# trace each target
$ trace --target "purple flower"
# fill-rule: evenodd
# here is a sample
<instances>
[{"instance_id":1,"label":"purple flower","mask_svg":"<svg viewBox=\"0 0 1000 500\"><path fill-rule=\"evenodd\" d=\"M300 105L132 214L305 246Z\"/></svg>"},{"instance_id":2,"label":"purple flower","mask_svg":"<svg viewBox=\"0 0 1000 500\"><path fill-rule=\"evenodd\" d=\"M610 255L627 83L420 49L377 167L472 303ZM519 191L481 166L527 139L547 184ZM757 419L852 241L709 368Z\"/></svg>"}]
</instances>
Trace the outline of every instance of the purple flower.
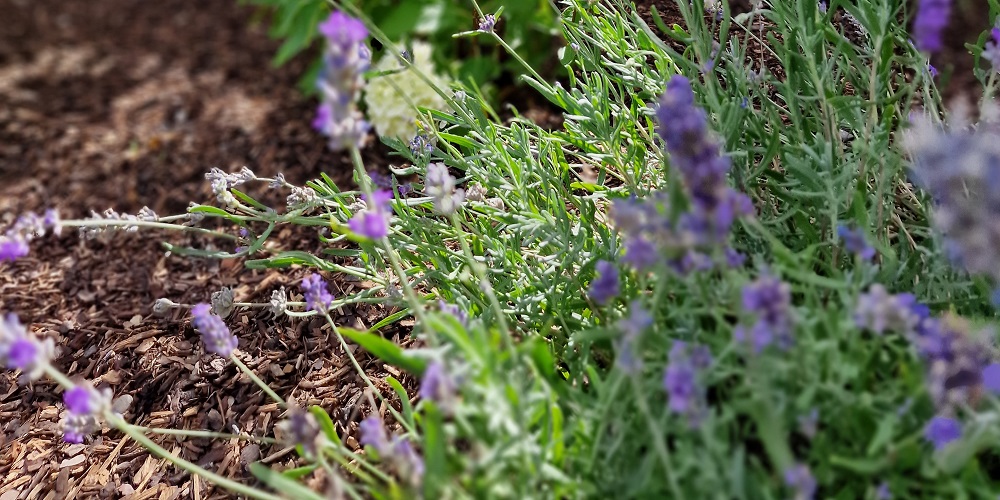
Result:
<instances>
[{"instance_id":1,"label":"purple flower","mask_svg":"<svg viewBox=\"0 0 1000 500\"><path fill-rule=\"evenodd\" d=\"M380 418L375 415L371 415L362 421L359 425L359 443L363 446L370 446L380 455L387 455L390 451L390 445L386 431Z\"/></svg>"},{"instance_id":2,"label":"purple flower","mask_svg":"<svg viewBox=\"0 0 1000 500\"><path fill-rule=\"evenodd\" d=\"M13 314L8 314L0 320L0 365L11 370L22 370L22 381L36 380L42 375L54 352L54 342L50 339L40 341L30 335L27 330L20 322L17 316Z\"/></svg>"},{"instance_id":3,"label":"purple flower","mask_svg":"<svg viewBox=\"0 0 1000 500\"><path fill-rule=\"evenodd\" d=\"M991 40L987 41L982 52L982 57L990 62L992 69L997 72L1000 72L1000 27L996 26L991 29ZM1000 22L1000 18L998 18L998 22Z\"/></svg>"},{"instance_id":4,"label":"purple flower","mask_svg":"<svg viewBox=\"0 0 1000 500\"><path fill-rule=\"evenodd\" d=\"M1000 363L991 363L982 370L982 376L983 386L988 390L994 394L1000 394Z\"/></svg>"},{"instance_id":5,"label":"purple flower","mask_svg":"<svg viewBox=\"0 0 1000 500\"><path fill-rule=\"evenodd\" d=\"M881 284L873 284L866 293L860 294L855 310L855 321L858 326L869 330L880 335L887 331L896 331L907 335L914 330L921 321L920 310L915 309L916 299L910 294L891 295Z\"/></svg>"},{"instance_id":6,"label":"purple flower","mask_svg":"<svg viewBox=\"0 0 1000 500\"><path fill-rule=\"evenodd\" d=\"M804 464L796 464L786 470L784 473L785 484L794 491L794 500L808 500L814 498L817 488L817 483L808 466Z\"/></svg>"},{"instance_id":7,"label":"purple flower","mask_svg":"<svg viewBox=\"0 0 1000 500\"><path fill-rule=\"evenodd\" d=\"M319 274L313 273L302 280L301 285L307 305L308 309L321 313L325 313L329 308L333 300L333 296L329 293L327 284Z\"/></svg>"},{"instance_id":8,"label":"purple flower","mask_svg":"<svg viewBox=\"0 0 1000 500\"><path fill-rule=\"evenodd\" d=\"M18 236L0 236L0 261L12 261L25 256L29 253L29 247L26 241L22 238Z\"/></svg>"},{"instance_id":9,"label":"purple flower","mask_svg":"<svg viewBox=\"0 0 1000 500\"><path fill-rule=\"evenodd\" d=\"M35 340L26 336L14 340L10 345L6 353L6 364L9 369L23 370L37 363L41 352L41 348Z\"/></svg>"},{"instance_id":10,"label":"purple flower","mask_svg":"<svg viewBox=\"0 0 1000 500\"><path fill-rule=\"evenodd\" d=\"M755 281L745 285L742 291L742 306L744 311L756 316L756 321L749 330L743 326L737 327L734 331L734 337L739 342L749 341L753 346L755 352L759 352L776 342L780 348L785 349L790 348L793 342L792 334L791 295L789 285L770 275L765 274Z\"/></svg>"},{"instance_id":11,"label":"purple flower","mask_svg":"<svg viewBox=\"0 0 1000 500\"><path fill-rule=\"evenodd\" d=\"M378 455L379 459L389 463L405 478L412 484L419 484L424 473L424 463L422 459L413 448L411 443L403 437L396 437L391 442L380 418L375 415L371 415L361 422L359 426L359 443L363 446L371 446Z\"/></svg>"},{"instance_id":12,"label":"purple flower","mask_svg":"<svg viewBox=\"0 0 1000 500\"><path fill-rule=\"evenodd\" d=\"M233 335L220 317L211 313L211 305L204 303L199 303L192 308L193 324L195 329L201 334L206 350L228 358L238 346L238 338Z\"/></svg>"},{"instance_id":13,"label":"purple flower","mask_svg":"<svg viewBox=\"0 0 1000 500\"><path fill-rule=\"evenodd\" d=\"M318 31L332 44L344 46L356 45L366 40L368 36L368 31L362 22L358 19L352 17L341 11L334 11L326 20L318 25Z\"/></svg>"},{"instance_id":14,"label":"purple flower","mask_svg":"<svg viewBox=\"0 0 1000 500\"><path fill-rule=\"evenodd\" d=\"M818 431L819 417L818 411L816 408L812 408L807 414L799 416L797 420L799 425L799 431L804 435L810 439L814 438Z\"/></svg>"},{"instance_id":15,"label":"purple flower","mask_svg":"<svg viewBox=\"0 0 1000 500\"><path fill-rule=\"evenodd\" d=\"M370 127L354 106L364 82L363 75L370 65L371 55L365 43L369 33L361 21L336 10L322 23L318 26L319 32L326 38L327 48L323 57L323 66L316 84L324 99L313 122L313 127L320 131L329 138L330 149L337 150L362 146Z\"/></svg>"},{"instance_id":16,"label":"purple flower","mask_svg":"<svg viewBox=\"0 0 1000 500\"><path fill-rule=\"evenodd\" d=\"M682 341L674 341L663 377L663 385L668 397L668 407L672 413L688 416L691 426L698 426L705 410L704 389L699 381L700 373L709 367L712 361L711 352L705 347L697 344L692 346Z\"/></svg>"},{"instance_id":17,"label":"purple flower","mask_svg":"<svg viewBox=\"0 0 1000 500\"><path fill-rule=\"evenodd\" d=\"M450 412L456 398L457 386L457 381L446 370L444 364L438 361L434 361L428 365L423 374L419 394L421 398L435 402L440 407L446 412Z\"/></svg>"},{"instance_id":18,"label":"purple flower","mask_svg":"<svg viewBox=\"0 0 1000 500\"><path fill-rule=\"evenodd\" d=\"M317 108L316 115L311 124L314 129L321 132L325 132L327 125L331 122L332 109L329 103L321 103Z\"/></svg>"},{"instance_id":19,"label":"purple flower","mask_svg":"<svg viewBox=\"0 0 1000 500\"><path fill-rule=\"evenodd\" d=\"M956 419L940 416L936 416L929 421L924 430L924 436L926 440L932 443L935 449L941 449L949 443L960 438L962 434L961 424Z\"/></svg>"},{"instance_id":20,"label":"purple flower","mask_svg":"<svg viewBox=\"0 0 1000 500\"><path fill-rule=\"evenodd\" d=\"M653 319L650 315L642 306L640 301L636 300L630 303L628 317L618 321L617 326L622 333L615 346L617 354L616 365L626 373L637 373L641 367L641 357L637 351L639 339L643 331L652 325Z\"/></svg>"},{"instance_id":21,"label":"purple flower","mask_svg":"<svg viewBox=\"0 0 1000 500\"><path fill-rule=\"evenodd\" d=\"M302 446L304 453L308 456L316 456L318 451L318 442L321 440L322 432L315 418L312 413L296 406L290 406L287 418L278 425L282 431L287 437L287 442L293 445Z\"/></svg>"},{"instance_id":22,"label":"purple flower","mask_svg":"<svg viewBox=\"0 0 1000 500\"><path fill-rule=\"evenodd\" d=\"M438 162L428 165L425 177L425 191L432 199L435 210L440 214L448 216L453 215L462 205L465 199L465 190L456 187L456 179L450 175L447 166L443 163Z\"/></svg>"},{"instance_id":23,"label":"purple flower","mask_svg":"<svg viewBox=\"0 0 1000 500\"><path fill-rule=\"evenodd\" d=\"M97 418L104 412L111 409L111 395L109 390L97 391L90 384L85 382L74 387L64 392L63 399L68 411L63 421L63 427L64 441L76 444L82 443L85 436L99 429Z\"/></svg>"},{"instance_id":24,"label":"purple flower","mask_svg":"<svg viewBox=\"0 0 1000 500\"><path fill-rule=\"evenodd\" d=\"M488 33L493 32L497 21L493 14L487 14L478 22L478 31Z\"/></svg>"},{"instance_id":25,"label":"purple flower","mask_svg":"<svg viewBox=\"0 0 1000 500\"><path fill-rule=\"evenodd\" d=\"M366 208L357 212L348 222L348 226L352 232L371 239L379 239L388 235L389 227L389 222L392 212L389 202L392 198L391 192L384 190L375 190L370 197L363 195L366 204Z\"/></svg>"},{"instance_id":26,"label":"purple flower","mask_svg":"<svg viewBox=\"0 0 1000 500\"><path fill-rule=\"evenodd\" d=\"M469 325L468 320L468 314L457 305L455 304L450 304L442 300L439 300L438 307L440 312L452 316L459 321L459 322L463 327L468 328Z\"/></svg>"},{"instance_id":27,"label":"purple flower","mask_svg":"<svg viewBox=\"0 0 1000 500\"><path fill-rule=\"evenodd\" d=\"M876 492L875 496L877 500L892 500L892 494L888 483L884 481L879 484L880 485L876 488Z\"/></svg>"},{"instance_id":28,"label":"purple flower","mask_svg":"<svg viewBox=\"0 0 1000 500\"><path fill-rule=\"evenodd\" d=\"M676 76L671 78L656 110L657 132L669 154L671 167L679 176L687 195L688 205L683 212L670 192L657 192L644 200L615 200L612 215L618 232L622 234L626 249L625 262L643 271L657 261L655 253L659 253L679 273L711 269L717 262L730 261L726 243L736 218L753 215L753 207L749 197L729 187L727 183L730 161L710 131L706 112L695 105L693 89L686 77Z\"/></svg>"},{"instance_id":29,"label":"purple flower","mask_svg":"<svg viewBox=\"0 0 1000 500\"><path fill-rule=\"evenodd\" d=\"M606 304L620 293L619 276L617 268L610 262L602 260L596 264L596 270L598 275L591 283L588 294L597 304L602 305Z\"/></svg>"},{"instance_id":30,"label":"purple flower","mask_svg":"<svg viewBox=\"0 0 1000 500\"><path fill-rule=\"evenodd\" d=\"M915 18L912 26L914 42L918 50L929 52L938 52L943 46L942 36L945 27L947 26L951 8L951 0L920 0Z\"/></svg>"},{"instance_id":31,"label":"purple flower","mask_svg":"<svg viewBox=\"0 0 1000 500\"><path fill-rule=\"evenodd\" d=\"M859 229L853 229L844 225L839 225L837 231L838 235L842 241L846 250L856 255L865 261L870 260L875 256L876 251L866 240L863 232Z\"/></svg>"},{"instance_id":32,"label":"purple flower","mask_svg":"<svg viewBox=\"0 0 1000 500\"><path fill-rule=\"evenodd\" d=\"M639 271L649 270L658 263L661 259L659 252L654 243L642 235L640 235L627 239L624 244L625 248L625 253L622 258L623 261L634 268Z\"/></svg>"}]
</instances>

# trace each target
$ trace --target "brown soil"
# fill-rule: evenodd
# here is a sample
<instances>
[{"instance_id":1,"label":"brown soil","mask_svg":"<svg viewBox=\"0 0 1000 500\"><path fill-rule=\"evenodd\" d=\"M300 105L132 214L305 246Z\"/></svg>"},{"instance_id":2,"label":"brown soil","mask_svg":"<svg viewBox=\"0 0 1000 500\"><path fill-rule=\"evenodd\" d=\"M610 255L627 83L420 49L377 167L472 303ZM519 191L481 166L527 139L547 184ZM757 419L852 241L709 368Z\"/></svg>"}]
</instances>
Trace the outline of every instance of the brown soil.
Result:
<instances>
[{"instance_id":1,"label":"brown soil","mask_svg":"<svg viewBox=\"0 0 1000 500\"><path fill-rule=\"evenodd\" d=\"M203 175L211 166L234 172L245 165L264 177L281 172L296 185L325 172L342 184L351 182L347 158L328 151L322 138L309 128L315 102L298 94L295 83L308 62L304 57L276 70L269 65L278 44L266 37L266 27L252 22L254 11L231 0L138 2L130 0L90 2L0 0L0 228L22 211L59 207L64 218L78 218L110 207L133 215L145 204L160 214L182 213L189 201L212 201ZM35 334L54 339L59 348L54 364L72 376L87 378L133 400L124 418L137 425L244 433L270 437L283 412L230 364L205 354L185 312L177 311L166 319L151 315L151 304L159 297L182 303L202 302L222 286L234 287L237 301L266 302L272 290L284 285L293 292L306 269L246 271L240 261L216 261L165 255L159 240L201 247L230 243L154 232L122 235L108 242L82 240L71 230L33 241L30 256L13 264L0 263L0 311L16 312ZM152 456L118 431L105 428L81 446L61 443L62 392L46 380L20 387L12 374L0 374L0 498L210 498L230 495ZM353 445L356 423L370 411L361 381L328 328L318 321L277 319L260 309L237 309L226 321L240 340L241 358L279 394L301 405L319 404L332 415L341 434ZM246 463L259 459L279 467L293 465L295 453L280 447L231 440L155 438L166 449L221 474L249 482ZM337 323L365 328L389 313L377 307L360 310L346 307L337 313ZM275 237L277 247L316 251L323 247L314 233L285 230ZM356 356L374 381L392 374L412 388L413 380L357 350ZM334 293L343 296L363 284L328 275ZM385 167L385 152L368 147L372 167ZM402 331L382 332L403 345L413 342ZM279 201L283 196L256 185L251 191Z\"/></svg>"}]
</instances>

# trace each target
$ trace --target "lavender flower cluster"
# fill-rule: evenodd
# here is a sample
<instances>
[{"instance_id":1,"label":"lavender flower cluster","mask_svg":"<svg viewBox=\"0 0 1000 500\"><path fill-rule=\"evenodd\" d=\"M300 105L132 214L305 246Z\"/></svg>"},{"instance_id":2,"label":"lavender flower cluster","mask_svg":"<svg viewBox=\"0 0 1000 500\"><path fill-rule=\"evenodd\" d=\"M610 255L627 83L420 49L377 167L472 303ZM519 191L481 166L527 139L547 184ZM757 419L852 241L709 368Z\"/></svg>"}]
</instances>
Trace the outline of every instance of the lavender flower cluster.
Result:
<instances>
[{"instance_id":1,"label":"lavender flower cluster","mask_svg":"<svg viewBox=\"0 0 1000 500\"><path fill-rule=\"evenodd\" d=\"M718 142L711 136L705 111L694 104L694 95L688 78L674 75L668 83L656 112L658 133L670 155L671 164L682 178L689 200L689 208L681 214L671 204L669 192L658 192L645 199L618 200L614 203L612 216L618 231L622 234L626 250L623 260L637 270L648 270L663 259L679 272L708 269L715 265L715 255L721 255L729 265L742 265L743 257L728 246L727 241L733 223L739 217L753 214L753 207L749 197L729 187L726 182L731 160L724 155Z\"/></svg>"},{"instance_id":2,"label":"lavender flower cluster","mask_svg":"<svg viewBox=\"0 0 1000 500\"><path fill-rule=\"evenodd\" d=\"M912 28L914 43L918 50L932 53L941 50L943 43L943 32L948 23L951 7L951 0L920 0L917 13L914 19Z\"/></svg>"},{"instance_id":3,"label":"lavender flower cluster","mask_svg":"<svg viewBox=\"0 0 1000 500\"><path fill-rule=\"evenodd\" d=\"M370 446L378 455L380 459L389 463L395 468L398 474L412 484L417 486L421 483L425 469L423 460L413 447L410 441L404 437L398 436L390 440L382 421L378 416L372 415L362 421L359 428L360 434L359 443L364 446Z\"/></svg>"},{"instance_id":4,"label":"lavender flower cluster","mask_svg":"<svg viewBox=\"0 0 1000 500\"><path fill-rule=\"evenodd\" d=\"M334 11L318 28L328 43L323 58L323 67L316 84L323 98L312 124L314 128L328 137L330 149L337 150L362 146L370 128L355 106L364 83L363 74L371 65L371 52L365 42L368 37L368 30L361 21L342 12Z\"/></svg>"},{"instance_id":5,"label":"lavender flower cluster","mask_svg":"<svg viewBox=\"0 0 1000 500\"><path fill-rule=\"evenodd\" d=\"M946 237L946 250L953 259L971 273L985 275L1000 283L1000 180L1000 142L996 141L996 130L985 124L977 128L960 126L942 127L923 117L913 118L914 127L904 139L904 146L912 159L913 176L918 185L930 193L934 202L932 220L935 226Z\"/></svg>"},{"instance_id":6,"label":"lavender flower cluster","mask_svg":"<svg viewBox=\"0 0 1000 500\"><path fill-rule=\"evenodd\" d=\"M12 261L25 256L29 253L29 242L35 238L43 236L49 231L58 236L61 232L60 218L57 211L53 209L48 209L41 215L31 212L26 213L18 217L8 230L0 238L0 261Z\"/></svg>"},{"instance_id":7,"label":"lavender flower cluster","mask_svg":"<svg viewBox=\"0 0 1000 500\"><path fill-rule=\"evenodd\" d=\"M664 372L663 385L668 397L668 407L672 413L687 416L692 427L698 426L704 417L707 410L705 399L705 389L700 380L704 371L711 366L713 358L709 349L705 346L676 340L670 350L668 364Z\"/></svg>"},{"instance_id":8,"label":"lavender flower cluster","mask_svg":"<svg viewBox=\"0 0 1000 500\"><path fill-rule=\"evenodd\" d=\"M990 335L974 334L967 322L953 316L933 318L927 305L919 303L912 294L890 294L880 285L876 284L860 296L856 308L855 322L860 327L878 334L892 331L905 335L917 349L925 363L927 389L940 414L932 420L925 429L925 436L937 449L961 436L961 423L953 417L959 408L974 405L984 391L1000 394L1000 364L996 363L997 356L996 349L985 340Z\"/></svg>"},{"instance_id":9,"label":"lavender flower cluster","mask_svg":"<svg viewBox=\"0 0 1000 500\"><path fill-rule=\"evenodd\" d=\"M756 354L775 343L781 349L786 350L792 346L794 339L792 335L793 319L791 307L791 293L789 285L770 275L764 275L742 288L742 306L745 311L756 316L755 322L748 328L740 324L734 331L734 338L737 342L750 344Z\"/></svg>"}]
</instances>

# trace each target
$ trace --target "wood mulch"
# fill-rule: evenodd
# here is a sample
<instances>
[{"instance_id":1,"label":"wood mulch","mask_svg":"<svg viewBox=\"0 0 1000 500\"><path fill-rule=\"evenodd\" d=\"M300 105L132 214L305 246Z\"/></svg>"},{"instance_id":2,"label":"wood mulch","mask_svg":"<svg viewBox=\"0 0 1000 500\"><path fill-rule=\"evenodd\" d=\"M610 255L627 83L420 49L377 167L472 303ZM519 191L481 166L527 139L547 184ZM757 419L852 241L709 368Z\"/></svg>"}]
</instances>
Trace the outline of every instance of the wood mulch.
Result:
<instances>
[{"instance_id":1,"label":"wood mulch","mask_svg":"<svg viewBox=\"0 0 1000 500\"><path fill-rule=\"evenodd\" d=\"M343 185L351 183L348 158L328 152L323 140L309 127L316 101L299 95L295 84L309 61L302 57L277 70L270 65L278 43L269 39L254 10L231 0L138 2L131 0L76 2L0 0L0 228L24 211L58 207L64 218L77 218L109 208L132 215L145 205L162 215L183 212L189 201L212 200L203 174L212 166L233 172L245 165L264 177L281 172L298 185L325 172ZM161 232L122 233L108 241L84 240L70 230L33 241L29 258L0 265L0 311L16 312L35 334L54 339L59 349L54 364L72 376L89 378L131 402L124 414L127 421L143 426L245 433L269 437L284 413L231 364L204 352L185 312L175 311L163 319L152 314L152 303L160 297L186 304L203 302L223 286L233 287L237 301L267 302L271 291L283 285L294 294L306 269L244 270L241 260L219 261L167 255L159 242L202 247L226 243ZM0 500L84 498L228 498L232 495L171 466L116 430L104 428L82 445L63 444L59 421L64 412L60 390L46 380L20 387L12 373L0 373ZM327 325L317 320L276 319L264 309L238 309L225 321L239 338L242 359L278 393L301 406L317 404L330 413L348 444L356 447L356 423L371 411L364 385ZM296 453L286 447L233 440L183 439L159 436L154 439L170 452L223 475L252 483L246 464L259 459L275 467L293 467ZM391 374L412 389L414 380L353 347L361 365L384 393L393 394L383 380ZM392 312L379 307L343 307L336 315L337 323L365 329ZM285 229L273 237L276 247L318 252L323 246L313 232ZM366 284L329 274L332 290L343 297ZM372 168L385 169L385 152L373 147L364 153ZM387 328L381 333L404 346L413 342L404 328ZM254 185L252 193L278 203L284 196ZM311 478L321 488L324 477Z\"/></svg>"}]
</instances>

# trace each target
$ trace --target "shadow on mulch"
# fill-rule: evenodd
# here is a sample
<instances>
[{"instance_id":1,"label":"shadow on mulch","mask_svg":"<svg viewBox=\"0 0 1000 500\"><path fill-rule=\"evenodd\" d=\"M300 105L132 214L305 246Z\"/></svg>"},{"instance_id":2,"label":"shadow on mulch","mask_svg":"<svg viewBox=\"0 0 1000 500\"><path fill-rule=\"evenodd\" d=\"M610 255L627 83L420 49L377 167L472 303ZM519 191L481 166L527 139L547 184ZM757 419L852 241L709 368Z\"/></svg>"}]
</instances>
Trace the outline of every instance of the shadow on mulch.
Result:
<instances>
[{"instance_id":1,"label":"shadow on mulch","mask_svg":"<svg viewBox=\"0 0 1000 500\"><path fill-rule=\"evenodd\" d=\"M0 25L0 214L9 219L24 211L56 206L67 219L110 208L134 215L144 204L161 214L183 213L189 201L212 200L204 175L211 166L234 172L245 165L264 177L281 172L298 185L324 172L343 185L351 184L351 168L347 156L331 153L309 125L316 103L298 94L295 83L309 61L296 59L278 70L269 65L278 45L266 36L266 27L250 24L254 11L230 0L137 2L132 0L89 2L0 0L4 21ZM265 302L279 285L295 291L304 269L245 271L242 261L216 261L166 255L157 241L201 247L230 243L165 233L120 234L108 241L82 241L70 231L34 240L29 258L0 266L0 311L15 311L34 333L57 341L56 365L74 377L85 377L133 400L124 417L137 425L270 435L283 412L229 364L205 354L184 312L160 319L150 314L153 301L161 297L185 304L207 301L212 291L232 286L237 301ZM11 374L0 376L0 500L73 497L210 498L229 495L166 464L117 431L104 429L82 446L61 443L61 391L45 380L20 388ZM226 320L240 340L242 359L279 393L302 406L319 404L332 415L347 443L356 447L355 423L372 411L361 380L327 326L320 321L273 318L265 309L239 309ZM296 454L287 448L233 441L158 437L164 448L221 474L247 480L246 464L259 458L274 466L293 466ZM337 323L364 328L393 312L378 307L345 307L336 313ZM359 361L384 394L394 393L382 381L391 374L413 388L413 379L355 349ZM318 252L323 247L313 233L283 228L272 238L279 247ZM343 296L365 286L340 276L327 276L335 293ZM374 146L365 152L370 168L386 168L386 152ZM389 328L381 333L404 346L413 342L403 329ZM251 193L281 200L286 193L267 193L265 186L251 186Z\"/></svg>"}]
</instances>

